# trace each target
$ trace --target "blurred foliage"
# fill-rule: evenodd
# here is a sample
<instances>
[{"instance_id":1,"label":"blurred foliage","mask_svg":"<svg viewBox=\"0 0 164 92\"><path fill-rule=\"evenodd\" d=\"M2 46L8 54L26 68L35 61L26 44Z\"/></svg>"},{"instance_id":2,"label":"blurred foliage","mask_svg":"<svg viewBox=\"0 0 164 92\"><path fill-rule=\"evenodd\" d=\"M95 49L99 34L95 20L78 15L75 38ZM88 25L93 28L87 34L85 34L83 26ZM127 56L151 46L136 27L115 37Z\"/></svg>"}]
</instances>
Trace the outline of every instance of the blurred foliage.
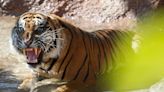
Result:
<instances>
[{"instance_id":1,"label":"blurred foliage","mask_svg":"<svg viewBox=\"0 0 164 92\"><path fill-rule=\"evenodd\" d=\"M163 78L164 78L164 11L162 8L161 10L157 10L148 14L148 17L143 17L140 21L137 28L133 30L137 31L136 32L140 37L139 41L140 41L139 47L137 51L134 55L132 54L130 55L125 53L129 52L128 51L124 49L124 53L126 57L126 61L124 61L124 65L116 69L113 69L111 73L105 77L104 78L108 87L112 90L116 90L120 92L123 92L123 90L133 90L147 88L149 87ZM116 61L119 62L121 61Z\"/></svg>"}]
</instances>

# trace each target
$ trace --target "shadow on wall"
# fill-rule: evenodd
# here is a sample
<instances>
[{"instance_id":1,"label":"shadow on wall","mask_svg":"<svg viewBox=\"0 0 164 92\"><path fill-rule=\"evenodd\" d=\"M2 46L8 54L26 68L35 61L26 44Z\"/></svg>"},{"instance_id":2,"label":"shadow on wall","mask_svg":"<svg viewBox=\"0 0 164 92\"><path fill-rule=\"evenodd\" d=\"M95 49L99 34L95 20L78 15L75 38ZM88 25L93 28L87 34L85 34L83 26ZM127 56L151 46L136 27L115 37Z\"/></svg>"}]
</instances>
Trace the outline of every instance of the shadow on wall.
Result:
<instances>
[{"instance_id":1,"label":"shadow on wall","mask_svg":"<svg viewBox=\"0 0 164 92\"><path fill-rule=\"evenodd\" d=\"M0 92L17 92L17 87L19 83L19 81L15 79L13 75L12 76L11 72L3 70L4 69L0 69Z\"/></svg>"},{"instance_id":2,"label":"shadow on wall","mask_svg":"<svg viewBox=\"0 0 164 92\"><path fill-rule=\"evenodd\" d=\"M46 2L43 2L46 0L29 0L31 1L27 0L11 0L3 1L4 0L0 1L0 5L2 10L2 14L3 13L7 15L13 15L17 16L23 13L28 11L32 8L36 6L39 6L45 3L46 3ZM153 9L155 3L155 6L157 6L159 1L160 1L159 5L163 5L163 0L126 0L124 1L128 3L128 8L133 12L135 13L133 14L139 15L149 10ZM61 10L55 13L60 16L61 16L65 13L68 12L64 9L69 5L67 0L65 1L61 1L65 3L57 10ZM59 7L54 4L51 3L54 3L52 2L60 3L60 1L47 1L47 3L48 4L53 4L50 6L50 10L54 11ZM84 2L86 1L82 0L80 1ZM77 6L75 5L77 4L73 5L73 6ZM54 6L54 5L57 6L55 7ZM74 2L73 0L72 2ZM119 3L119 0L118 1ZM18 2L20 3L17 3ZM80 2L79 3L80 5Z\"/></svg>"},{"instance_id":3,"label":"shadow on wall","mask_svg":"<svg viewBox=\"0 0 164 92\"><path fill-rule=\"evenodd\" d=\"M127 1L128 7L129 9L127 10L134 12L132 13L139 17L140 16L147 12L148 11L152 10L153 9L159 5L157 4L161 3L162 1L163 0L160 0L161 1L161 2L158 0L124 0Z\"/></svg>"},{"instance_id":4,"label":"shadow on wall","mask_svg":"<svg viewBox=\"0 0 164 92\"><path fill-rule=\"evenodd\" d=\"M164 8L164 0L160 0L159 3L158 9L159 8Z\"/></svg>"},{"instance_id":5,"label":"shadow on wall","mask_svg":"<svg viewBox=\"0 0 164 92\"><path fill-rule=\"evenodd\" d=\"M26 0L9 0L7 1L1 1L0 3L1 9L4 11L8 11L6 12L1 12L6 14L4 15L11 15L18 16L25 12L26 12L31 9L28 7L30 6L37 0L32 0L33 2Z\"/></svg>"}]
</instances>

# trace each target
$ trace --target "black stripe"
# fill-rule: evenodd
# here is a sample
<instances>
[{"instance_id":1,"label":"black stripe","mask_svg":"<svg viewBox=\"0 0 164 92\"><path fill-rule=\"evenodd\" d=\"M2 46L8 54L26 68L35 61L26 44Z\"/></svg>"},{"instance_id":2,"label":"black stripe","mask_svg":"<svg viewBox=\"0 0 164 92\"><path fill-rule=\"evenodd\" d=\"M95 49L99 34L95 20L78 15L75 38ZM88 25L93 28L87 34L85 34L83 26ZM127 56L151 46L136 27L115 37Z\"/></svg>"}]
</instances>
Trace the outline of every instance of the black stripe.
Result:
<instances>
[{"instance_id":1,"label":"black stripe","mask_svg":"<svg viewBox=\"0 0 164 92\"><path fill-rule=\"evenodd\" d=\"M94 47L93 48L94 40L93 42L94 38L95 40L94 35L95 34L91 33L86 34L88 35L90 42L90 47L92 48L90 48L93 53L93 49ZM93 71L94 77L96 78L96 73L94 71L95 71L93 67L92 62L88 62L90 64L91 63L92 69L90 66L89 69L91 68ZM92 58L92 57L93 56L89 57ZM95 58L94 56L93 58ZM90 54L91 54L91 53L90 52Z\"/></svg>"},{"instance_id":2,"label":"black stripe","mask_svg":"<svg viewBox=\"0 0 164 92\"><path fill-rule=\"evenodd\" d=\"M89 34L85 34L88 35L88 38L90 42L90 46L89 44L91 50L90 54L89 52L89 61L91 62L91 66L93 66L92 63L91 58L92 60L92 55L90 58L90 56L92 53L91 52L93 52L93 38L94 40L93 35L92 33L87 33ZM95 74L97 73L94 73L94 76L97 76ZM89 50L88 49L88 51L89 51ZM89 66L89 68L90 68L90 67ZM93 70L94 72L94 69ZM95 71L96 71L96 70L95 69Z\"/></svg>"},{"instance_id":3,"label":"black stripe","mask_svg":"<svg viewBox=\"0 0 164 92\"><path fill-rule=\"evenodd\" d=\"M101 40L97 34L97 31L93 33L96 34L96 40L97 38L96 42L97 40L97 44L99 48L99 57L98 55L99 63L99 67L100 69L99 70L101 71L101 56L102 58L101 53L101 49L100 51L101 45L101 41L99 40Z\"/></svg>"},{"instance_id":4,"label":"black stripe","mask_svg":"<svg viewBox=\"0 0 164 92\"><path fill-rule=\"evenodd\" d=\"M83 82L85 82L88 77L89 73L89 59L88 52L87 51L88 51L86 46L88 45L85 44L85 40L86 36L84 36L85 35L89 36L88 35L87 31L86 33L85 31L83 34L83 37L84 43L86 50L86 54L87 54L85 58L85 62L84 67L86 63L88 64L87 71L84 77Z\"/></svg>"},{"instance_id":5,"label":"black stripe","mask_svg":"<svg viewBox=\"0 0 164 92\"><path fill-rule=\"evenodd\" d=\"M109 34L108 33L110 32L103 31L105 32L107 36L105 36L105 38L108 44L109 44L108 47L109 47L111 51L110 50L110 55L112 62L114 59L114 52L115 54L114 50L114 46L112 44L111 38Z\"/></svg>"},{"instance_id":6,"label":"black stripe","mask_svg":"<svg viewBox=\"0 0 164 92\"><path fill-rule=\"evenodd\" d=\"M86 55L84 60L82 64L78 70L74 78L72 79L75 80L77 78L81 70L85 64L87 59L87 55Z\"/></svg>"},{"instance_id":7,"label":"black stripe","mask_svg":"<svg viewBox=\"0 0 164 92\"><path fill-rule=\"evenodd\" d=\"M112 39L112 43L113 43L115 48L114 48L113 52L115 55L114 59L115 58L117 58L118 51L120 53L121 53L121 49L119 44L124 45L123 44L123 43L120 41L126 38L120 39L122 38L117 35L121 32L118 33L114 31L111 33L112 38L110 39ZM122 43L122 44L121 44L121 43Z\"/></svg>"},{"instance_id":8,"label":"black stripe","mask_svg":"<svg viewBox=\"0 0 164 92\"><path fill-rule=\"evenodd\" d=\"M61 67L68 56L69 52L70 52L70 48L73 41L72 42L73 38L73 34L70 30L69 32L71 32L71 38L69 46L65 56L60 65L58 69L58 73L60 71Z\"/></svg>"},{"instance_id":9,"label":"black stripe","mask_svg":"<svg viewBox=\"0 0 164 92\"><path fill-rule=\"evenodd\" d=\"M125 42L121 42L127 37L122 37L124 36L123 32L119 31L113 31L111 35L115 36L117 43L117 44L119 47L118 43L124 44L123 43ZM125 33L126 35L126 32Z\"/></svg>"},{"instance_id":10,"label":"black stripe","mask_svg":"<svg viewBox=\"0 0 164 92\"><path fill-rule=\"evenodd\" d=\"M101 60L100 59L101 56L100 51L99 40L98 42L99 38L97 36L96 34L95 40L96 38L96 43L98 47L98 62L99 66L98 64L99 72L101 68L100 63Z\"/></svg>"},{"instance_id":11,"label":"black stripe","mask_svg":"<svg viewBox=\"0 0 164 92\"><path fill-rule=\"evenodd\" d=\"M47 71L51 70L56 61L57 61L58 57L56 58L54 58L47 70Z\"/></svg>"},{"instance_id":12,"label":"black stripe","mask_svg":"<svg viewBox=\"0 0 164 92\"><path fill-rule=\"evenodd\" d=\"M72 54L71 57L65 68L61 78L63 80L65 77L68 66L70 63L73 56Z\"/></svg>"},{"instance_id":13,"label":"black stripe","mask_svg":"<svg viewBox=\"0 0 164 92\"><path fill-rule=\"evenodd\" d=\"M85 82L89 75L89 62L86 63L88 63L87 72L83 80L83 82ZM87 59L86 61L88 61L88 56Z\"/></svg>"},{"instance_id":14,"label":"black stripe","mask_svg":"<svg viewBox=\"0 0 164 92\"><path fill-rule=\"evenodd\" d=\"M80 31L82 35L82 40L83 38L84 46L86 51L85 55L86 53L84 60L82 64L78 70L73 80L75 80L78 76L82 68L85 64L87 60L88 56L87 50L88 51L86 47L85 40L85 35L84 37L85 33L81 31Z\"/></svg>"},{"instance_id":15,"label":"black stripe","mask_svg":"<svg viewBox=\"0 0 164 92\"><path fill-rule=\"evenodd\" d=\"M103 31L105 33L99 32L99 33L104 37L106 42L107 42L107 47L111 50L110 53L110 57L113 62L114 59L114 55L115 51L114 53L114 48L110 40L111 40L111 37L108 37L111 35L106 34L109 32ZM109 64L108 67L109 69Z\"/></svg>"},{"instance_id":16,"label":"black stripe","mask_svg":"<svg viewBox=\"0 0 164 92\"><path fill-rule=\"evenodd\" d=\"M106 65L105 73L108 69L108 65L107 58L104 45L102 41L103 40L98 37L99 41L100 41L101 45L103 48L102 49L104 53L105 58L104 56L105 59ZM102 36L98 30L97 33L103 37L103 34Z\"/></svg>"},{"instance_id":17,"label":"black stripe","mask_svg":"<svg viewBox=\"0 0 164 92\"><path fill-rule=\"evenodd\" d=\"M116 35L118 34L114 34L114 31L110 31L112 32L107 33L111 39L112 47L113 45L116 49L116 46L118 49L117 44L117 39ZM113 47L113 49L114 49L114 48Z\"/></svg>"},{"instance_id":18,"label":"black stripe","mask_svg":"<svg viewBox=\"0 0 164 92\"><path fill-rule=\"evenodd\" d=\"M108 33L106 32L109 36L107 36L111 39L110 40L112 50L111 54L112 52L112 60L115 61L114 58L115 60L115 56L117 52L116 50L120 49L119 48L117 44L118 42L117 41L117 37L116 39L115 34L112 33L115 31L112 31Z\"/></svg>"},{"instance_id":19,"label":"black stripe","mask_svg":"<svg viewBox=\"0 0 164 92\"><path fill-rule=\"evenodd\" d=\"M63 74L61 78L63 80L65 77L68 66L70 63L73 57L73 52L71 56L71 57L64 70ZM69 46L68 52L66 56L67 57L68 56L71 44L73 41L71 39L71 42ZM70 29L69 33L70 32L73 34L72 31ZM64 60L62 61L65 61L66 58L64 58ZM62 65L59 67L61 68ZM73 31L73 32L77 33L74 31ZM72 34L72 39L73 37L73 36ZM63 64L64 62L61 63ZM75 35L76 35L76 34L75 33ZM75 37L75 39L76 39L76 38Z\"/></svg>"},{"instance_id":20,"label":"black stripe","mask_svg":"<svg viewBox=\"0 0 164 92\"><path fill-rule=\"evenodd\" d=\"M55 31L55 34L56 38L54 42L55 47L57 48L57 41L59 37L57 31Z\"/></svg>"}]
</instances>

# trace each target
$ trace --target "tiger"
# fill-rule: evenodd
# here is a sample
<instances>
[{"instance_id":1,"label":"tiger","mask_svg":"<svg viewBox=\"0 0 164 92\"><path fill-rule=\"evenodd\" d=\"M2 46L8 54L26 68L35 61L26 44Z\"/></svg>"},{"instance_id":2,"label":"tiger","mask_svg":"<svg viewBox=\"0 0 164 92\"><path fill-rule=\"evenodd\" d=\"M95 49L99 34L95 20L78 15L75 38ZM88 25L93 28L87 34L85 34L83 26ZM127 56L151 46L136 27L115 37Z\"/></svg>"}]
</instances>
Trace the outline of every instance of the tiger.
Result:
<instances>
[{"instance_id":1,"label":"tiger","mask_svg":"<svg viewBox=\"0 0 164 92\"><path fill-rule=\"evenodd\" d=\"M115 63L115 56L117 56L117 53L121 53L127 49L122 50L120 46L126 45L126 49L127 48L131 49L131 41L133 36L133 32L127 31L121 31L117 30L107 29L98 30L91 32L86 31L80 28L60 17L54 14L48 14L46 15L41 13L31 12L26 12L19 17L15 25L12 30L11 36L12 40L12 44L19 54L20 53L26 57L26 63L32 68L35 73L34 75L37 80L38 81L52 78L67 82L68 83L83 84L86 86L88 86L96 84L98 78L102 75L111 71L113 66Z\"/></svg>"}]
</instances>

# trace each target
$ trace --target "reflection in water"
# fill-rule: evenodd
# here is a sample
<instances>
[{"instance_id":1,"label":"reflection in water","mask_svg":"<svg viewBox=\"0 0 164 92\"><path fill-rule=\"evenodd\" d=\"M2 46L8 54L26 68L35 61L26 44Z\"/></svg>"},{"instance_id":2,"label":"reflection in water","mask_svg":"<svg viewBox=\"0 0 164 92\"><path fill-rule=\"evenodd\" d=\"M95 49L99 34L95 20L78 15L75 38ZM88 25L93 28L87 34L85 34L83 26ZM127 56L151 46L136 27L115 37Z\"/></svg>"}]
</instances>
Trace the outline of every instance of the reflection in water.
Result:
<instances>
[{"instance_id":1,"label":"reflection in water","mask_svg":"<svg viewBox=\"0 0 164 92\"><path fill-rule=\"evenodd\" d=\"M24 92L22 91L17 90L17 86L18 86L20 82L14 78L15 77L11 75L10 72L5 72L7 71L0 70L0 92Z\"/></svg>"}]
</instances>

